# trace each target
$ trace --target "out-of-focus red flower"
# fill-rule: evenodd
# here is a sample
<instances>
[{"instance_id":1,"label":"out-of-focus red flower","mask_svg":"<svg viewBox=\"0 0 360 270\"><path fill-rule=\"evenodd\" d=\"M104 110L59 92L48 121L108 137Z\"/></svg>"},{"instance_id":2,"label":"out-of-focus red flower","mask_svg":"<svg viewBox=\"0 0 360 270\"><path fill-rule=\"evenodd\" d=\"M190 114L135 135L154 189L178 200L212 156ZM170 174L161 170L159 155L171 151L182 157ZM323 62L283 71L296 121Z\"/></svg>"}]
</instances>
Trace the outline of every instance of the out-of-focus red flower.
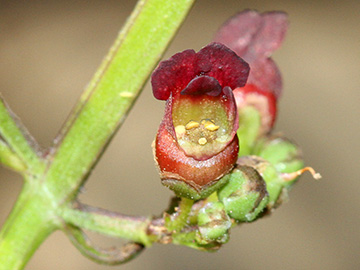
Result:
<instances>
[{"instance_id":1,"label":"out-of-focus red flower","mask_svg":"<svg viewBox=\"0 0 360 270\"><path fill-rule=\"evenodd\" d=\"M151 80L154 95L157 99L167 100L164 116L155 140L154 153L163 184L177 191L177 186L180 181L183 189L183 182L198 193L211 186L232 169L237 159L238 149L238 140L236 134L238 126L238 114L232 89L245 86L249 71L249 66L238 55L222 44L216 43L211 43L196 53L194 50L186 50L176 54L169 59L161 62L153 74ZM185 196L184 192L177 192Z\"/></svg>"},{"instance_id":2,"label":"out-of-focus red flower","mask_svg":"<svg viewBox=\"0 0 360 270\"><path fill-rule=\"evenodd\" d=\"M273 51L279 48L285 36L288 24L287 15L283 12L269 12L261 14L253 10L247 10L238 14L231 18L220 28L215 37L215 41L223 43L230 48L246 61L249 63L251 69L246 86L234 90L234 94L239 111L244 106L251 105L255 107L260 111L262 123L262 128L261 133L264 134L269 132L273 126L276 116L276 100L281 95L282 89L282 82L280 73L274 62L270 57Z\"/></svg>"}]
</instances>

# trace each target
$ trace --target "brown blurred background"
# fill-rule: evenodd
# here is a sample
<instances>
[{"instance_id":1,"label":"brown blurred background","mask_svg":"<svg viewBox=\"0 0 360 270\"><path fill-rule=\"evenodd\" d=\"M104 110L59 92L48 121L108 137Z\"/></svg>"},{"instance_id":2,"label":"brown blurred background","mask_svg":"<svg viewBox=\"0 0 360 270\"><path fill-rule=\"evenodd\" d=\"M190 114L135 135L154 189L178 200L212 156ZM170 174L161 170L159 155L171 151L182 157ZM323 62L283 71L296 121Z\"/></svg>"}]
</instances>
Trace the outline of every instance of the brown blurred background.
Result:
<instances>
[{"instance_id":1,"label":"brown blurred background","mask_svg":"<svg viewBox=\"0 0 360 270\"><path fill-rule=\"evenodd\" d=\"M285 88L280 105L280 113L276 128L295 140L302 146L307 164L321 172L323 179L317 182L308 175L303 176L290 194L290 202L281 207L270 217L233 229L230 242L216 253L204 253L184 247L155 245L131 262L113 269L315 269L360 269L360 231L360 178L359 161L360 105L360 0L332 1L290 0L260 1L223 1L199 0L167 52L166 57L186 48L198 49L207 44L220 24L236 12L249 7L260 11L285 10L290 16L291 24L284 46L273 56L282 71ZM122 24L133 8L135 1L35 1L0 1L0 91L12 108L17 113L40 144L45 147L49 145L113 41ZM80 198L86 203L130 214L146 215L160 213L167 205L171 192L162 187L153 164L150 146L162 116L164 103L154 100L148 83L125 124L113 141L91 176ZM44 243L25 269L34 270L57 269L112 269L94 263L83 257L61 232L56 232ZM0 167L0 225L4 222L20 190L23 181L14 173ZM101 246L114 245L120 242L92 235Z\"/></svg>"}]
</instances>

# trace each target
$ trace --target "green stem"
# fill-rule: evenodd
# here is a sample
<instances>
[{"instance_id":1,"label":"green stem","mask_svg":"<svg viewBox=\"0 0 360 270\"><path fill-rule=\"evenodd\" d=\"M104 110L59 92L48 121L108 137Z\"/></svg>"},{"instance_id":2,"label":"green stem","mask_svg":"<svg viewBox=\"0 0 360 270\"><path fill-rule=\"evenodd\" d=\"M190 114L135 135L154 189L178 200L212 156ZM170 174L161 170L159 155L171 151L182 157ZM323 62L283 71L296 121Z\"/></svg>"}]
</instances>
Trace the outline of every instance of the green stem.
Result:
<instances>
[{"instance_id":1,"label":"green stem","mask_svg":"<svg viewBox=\"0 0 360 270\"><path fill-rule=\"evenodd\" d=\"M109 236L127 239L135 242L144 244L146 246L150 246L152 242L147 232L148 227L151 221L149 218L128 216L111 212L106 210L83 205L80 205L77 209L65 207L61 210L61 215L65 222L74 226L78 227Z\"/></svg>"},{"instance_id":2,"label":"green stem","mask_svg":"<svg viewBox=\"0 0 360 270\"><path fill-rule=\"evenodd\" d=\"M191 211L194 202L193 200L182 197L179 205L178 210L175 214L175 218L171 220L171 217L165 225L169 232L180 232L184 227L187 224L189 215Z\"/></svg>"},{"instance_id":3,"label":"green stem","mask_svg":"<svg viewBox=\"0 0 360 270\"><path fill-rule=\"evenodd\" d=\"M18 156L10 147L10 146L0 139L0 163L18 172L22 173L26 170L26 166L23 162Z\"/></svg>"},{"instance_id":4,"label":"green stem","mask_svg":"<svg viewBox=\"0 0 360 270\"><path fill-rule=\"evenodd\" d=\"M138 3L133 14L124 27L104 61L76 108L73 115L65 126L60 139L60 144L53 157L49 158L54 160L47 173L48 186L50 191L56 193L61 200L71 199L75 196L92 168L116 131L124 120L149 75L159 60L165 49L188 12L194 0L175 0L171 1L157 0L146 0Z\"/></svg>"}]
</instances>

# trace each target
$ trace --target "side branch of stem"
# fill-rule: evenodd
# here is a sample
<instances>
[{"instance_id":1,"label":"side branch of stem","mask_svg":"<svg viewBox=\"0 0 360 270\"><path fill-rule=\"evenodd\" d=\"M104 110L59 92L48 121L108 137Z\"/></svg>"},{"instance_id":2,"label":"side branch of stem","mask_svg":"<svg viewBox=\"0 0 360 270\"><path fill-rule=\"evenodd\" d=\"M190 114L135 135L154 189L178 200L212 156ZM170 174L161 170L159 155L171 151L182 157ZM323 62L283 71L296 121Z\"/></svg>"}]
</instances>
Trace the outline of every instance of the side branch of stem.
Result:
<instances>
[{"instance_id":1,"label":"side branch of stem","mask_svg":"<svg viewBox=\"0 0 360 270\"><path fill-rule=\"evenodd\" d=\"M64 207L61 211L60 215L64 219L65 223L78 227L109 236L114 237L127 239L147 246L151 245L153 241L148 233L148 228L152 219L144 217L136 217L124 215L106 210L89 206L79 204L76 208Z\"/></svg>"},{"instance_id":2,"label":"side branch of stem","mask_svg":"<svg viewBox=\"0 0 360 270\"><path fill-rule=\"evenodd\" d=\"M4 160L6 165L16 170L23 170L22 167L26 167L28 172L35 173L40 172L44 169L45 165L39 156L39 148L35 140L31 136L21 122L11 110L0 95L0 135L1 143L0 160Z\"/></svg>"}]
</instances>

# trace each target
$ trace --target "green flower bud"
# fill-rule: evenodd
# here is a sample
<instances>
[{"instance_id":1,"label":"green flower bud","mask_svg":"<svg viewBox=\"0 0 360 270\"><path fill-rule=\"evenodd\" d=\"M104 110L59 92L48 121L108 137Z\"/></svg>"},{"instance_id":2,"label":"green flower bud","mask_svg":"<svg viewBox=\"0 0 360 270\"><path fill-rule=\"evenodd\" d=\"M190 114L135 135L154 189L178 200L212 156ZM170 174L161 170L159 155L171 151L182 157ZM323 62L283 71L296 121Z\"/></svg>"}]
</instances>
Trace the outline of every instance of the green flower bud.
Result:
<instances>
[{"instance_id":1,"label":"green flower bud","mask_svg":"<svg viewBox=\"0 0 360 270\"><path fill-rule=\"evenodd\" d=\"M224 206L221 202L210 202L200 209L198 215L198 230L195 238L198 243L204 245L212 242L225 243L227 242L229 237L228 232L231 226L231 221L229 217L226 213Z\"/></svg>"},{"instance_id":2,"label":"green flower bud","mask_svg":"<svg viewBox=\"0 0 360 270\"><path fill-rule=\"evenodd\" d=\"M287 139L283 137L277 136L271 136L273 137L268 137L258 140L253 150L253 154L261 157L273 164L277 171L283 173L288 173L292 172L297 171L304 167L304 164L302 156L302 152L300 148L294 143Z\"/></svg>"},{"instance_id":3,"label":"green flower bud","mask_svg":"<svg viewBox=\"0 0 360 270\"><path fill-rule=\"evenodd\" d=\"M232 171L230 180L223 188L218 191L218 198L224 205L229 216L239 222L250 222L256 219L258 215L262 212L268 203L269 197L264 180L258 172L254 168L247 166L238 166Z\"/></svg>"},{"instance_id":4,"label":"green flower bud","mask_svg":"<svg viewBox=\"0 0 360 270\"><path fill-rule=\"evenodd\" d=\"M309 171L315 179L320 179L321 175L315 172L314 168L308 167L304 167L304 162L302 156L302 152L300 148L294 143L284 137L276 136L265 138L260 139L254 147L253 154L257 155L265 159L275 166L276 169L280 174L283 181L283 185L288 191L296 181L300 175L306 171Z\"/></svg>"}]
</instances>

